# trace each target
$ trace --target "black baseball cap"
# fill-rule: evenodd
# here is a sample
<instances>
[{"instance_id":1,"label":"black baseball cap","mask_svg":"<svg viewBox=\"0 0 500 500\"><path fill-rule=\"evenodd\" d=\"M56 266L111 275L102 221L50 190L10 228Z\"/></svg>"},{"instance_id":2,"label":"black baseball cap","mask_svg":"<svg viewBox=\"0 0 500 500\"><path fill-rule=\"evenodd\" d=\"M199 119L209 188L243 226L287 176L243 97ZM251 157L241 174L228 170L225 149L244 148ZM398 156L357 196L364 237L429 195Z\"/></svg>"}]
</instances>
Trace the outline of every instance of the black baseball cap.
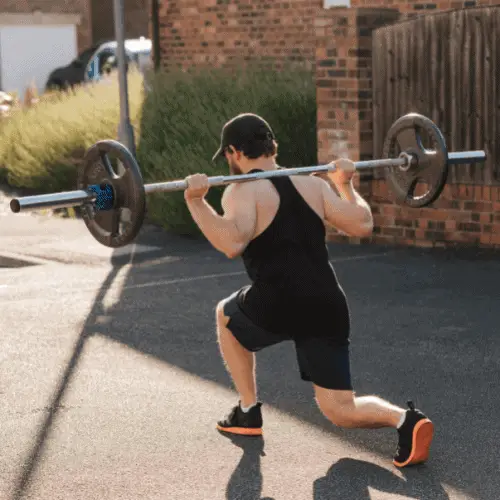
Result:
<instances>
[{"instance_id":1,"label":"black baseball cap","mask_svg":"<svg viewBox=\"0 0 500 500\"><path fill-rule=\"evenodd\" d=\"M269 124L261 117L252 113L244 113L236 116L226 123L222 129L220 146L212 159L214 161L223 156L225 149L231 145L238 149L244 145L255 140L274 140L275 136Z\"/></svg>"}]
</instances>

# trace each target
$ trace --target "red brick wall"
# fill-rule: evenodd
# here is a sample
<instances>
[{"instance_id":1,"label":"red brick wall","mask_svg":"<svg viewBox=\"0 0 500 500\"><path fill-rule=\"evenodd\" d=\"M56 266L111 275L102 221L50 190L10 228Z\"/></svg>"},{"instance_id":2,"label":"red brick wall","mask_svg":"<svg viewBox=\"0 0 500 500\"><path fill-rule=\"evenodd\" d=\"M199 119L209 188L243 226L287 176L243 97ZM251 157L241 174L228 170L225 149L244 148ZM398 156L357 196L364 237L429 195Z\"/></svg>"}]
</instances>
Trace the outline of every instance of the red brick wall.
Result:
<instances>
[{"instance_id":1,"label":"red brick wall","mask_svg":"<svg viewBox=\"0 0 500 500\"><path fill-rule=\"evenodd\" d=\"M363 196L368 199L372 208L375 225L373 237L367 239L349 238L332 230L328 236L331 241L358 243L372 243L392 245L405 245L421 247L442 247L465 246L484 247L500 249L500 187L455 185L447 185L441 196L432 206L416 209L392 203L386 182L381 179L370 183L361 183L360 189Z\"/></svg>"},{"instance_id":2,"label":"red brick wall","mask_svg":"<svg viewBox=\"0 0 500 500\"><path fill-rule=\"evenodd\" d=\"M322 0L289 0L275 2L268 0L163 0L160 5L161 64L164 68L208 64L220 66L229 66L250 59L269 60L278 65L285 61L298 62L314 68L315 39L313 25L317 11L322 7Z\"/></svg>"},{"instance_id":3,"label":"red brick wall","mask_svg":"<svg viewBox=\"0 0 500 500\"><path fill-rule=\"evenodd\" d=\"M368 8L352 9L323 10L315 21L316 43L317 106L318 126L318 153L320 162L329 162L332 156L347 156L354 160L371 158L373 146L372 137L372 104L371 77L372 31L381 26L392 23L400 16L396 10Z\"/></svg>"},{"instance_id":4,"label":"red brick wall","mask_svg":"<svg viewBox=\"0 0 500 500\"><path fill-rule=\"evenodd\" d=\"M389 9L359 8L328 10L318 17L316 24L317 43L316 58L319 162L328 162L338 156L347 156L354 160L370 159L372 155L372 142L371 35L374 28L397 22L398 12ZM447 185L442 195L432 206L420 210L394 204L387 183L383 180L365 180L357 178L357 184L362 195L370 203L374 216L375 227L373 236L369 239L349 238L334 230L329 231L329 240L356 243L377 243L428 247L471 246L500 248L500 187L465 185Z\"/></svg>"},{"instance_id":5,"label":"red brick wall","mask_svg":"<svg viewBox=\"0 0 500 500\"><path fill-rule=\"evenodd\" d=\"M386 183L382 181L374 181L372 185L372 200L376 202L374 213L376 228L375 241L383 243L413 245L427 247L435 246L440 247L459 245L500 248L500 187L481 186L447 185L441 197L430 207L418 209L395 205L389 202Z\"/></svg>"},{"instance_id":6,"label":"red brick wall","mask_svg":"<svg viewBox=\"0 0 500 500\"><path fill-rule=\"evenodd\" d=\"M63 14L76 14L81 15L81 23L77 30L78 40L78 50L84 50L91 42L92 37L91 28L91 13L90 0L66 0L62 1L52 0L0 0L0 13L23 13L30 14L39 9L42 13Z\"/></svg>"},{"instance_id":7,"label":"red brick wall","mask_svg":"<svg viewBox=\"0 0 500 500\"><path fill-rule=\"evenodd\" d=\"M373 30L382 25L397 22L398 13L387 9L352 8L325 11L316 21L317 46L316 51L319 162L328 162L338 156L345 155L354 160L370 159L372 152L372 132L371 55L371 35ZM427 247L470 246L500 248L500 187L465 185L447 185L442 195L432 206L420 209L397 205L391 201L391 194L384 180L365 180L357 178L357 186L372 208L375 225L373 237L367 239L349 238L334 230L329 231L328 240L356 243L376 243Z\"/></svg>"}]
</instances>

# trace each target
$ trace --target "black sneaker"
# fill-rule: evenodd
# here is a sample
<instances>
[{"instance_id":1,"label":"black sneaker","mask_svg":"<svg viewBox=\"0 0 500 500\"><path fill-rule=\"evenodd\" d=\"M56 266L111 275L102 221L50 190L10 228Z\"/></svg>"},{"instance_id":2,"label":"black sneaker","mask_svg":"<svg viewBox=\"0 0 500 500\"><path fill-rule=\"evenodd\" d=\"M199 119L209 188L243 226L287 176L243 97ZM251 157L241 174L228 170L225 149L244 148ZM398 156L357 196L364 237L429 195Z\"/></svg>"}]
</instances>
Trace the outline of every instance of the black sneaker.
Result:
<instances>
[{"instance_id":1,"label":"black sneaker","mask_svg":"<svg viewBox=\"0 0 500 500\"><path fill-rule=\"evenodd\" d=\"M408 401L408 406L410 409L406 411L406 417L402 426L398 429L399 439L398 447L393 461L394 465L401 468L407 466L425 462L428 458L434 431L434 425L422 412L415 408L412 401Z\"/></svg>"},{"instance_id":2,"label":"black sneaker","mask_svg":"<svg viewBox=\"0 0 500 500\"><path fill-rule=\"evenodd\" d=\"M234 407L226 418L217 423L217 429L224 432L241 435L252 436L258 436L262 435L262 426L263 424L261 410L262 403L258 402L255 406L250 409L247 413L244 413L241 408L240 403Z\"/></svg>"}]
</instances>

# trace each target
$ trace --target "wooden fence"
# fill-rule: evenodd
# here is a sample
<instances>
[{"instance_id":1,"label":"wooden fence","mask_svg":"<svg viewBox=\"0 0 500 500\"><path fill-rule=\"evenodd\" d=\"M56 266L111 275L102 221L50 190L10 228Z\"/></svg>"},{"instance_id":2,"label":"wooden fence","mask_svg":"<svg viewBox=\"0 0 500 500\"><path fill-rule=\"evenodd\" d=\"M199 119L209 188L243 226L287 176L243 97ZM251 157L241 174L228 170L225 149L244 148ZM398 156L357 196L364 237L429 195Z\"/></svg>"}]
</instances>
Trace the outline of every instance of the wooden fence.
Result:
<instances>
[{"instance_id":1,"label":"wooden fence","mask_svg":"<svg viewBox=\"0 0 500 500\"><path fill-rule=\"evenodd\" d=\"M378 29L373 35L373 109L374 157L381 157L385 135L395 119L409 112L419 112L434 120L445 136L449 150L486 149L489 158L485 164L451 167L449 183L500 184L500 5L452 11L424 16Z\"/></svg>"}]
</instances>

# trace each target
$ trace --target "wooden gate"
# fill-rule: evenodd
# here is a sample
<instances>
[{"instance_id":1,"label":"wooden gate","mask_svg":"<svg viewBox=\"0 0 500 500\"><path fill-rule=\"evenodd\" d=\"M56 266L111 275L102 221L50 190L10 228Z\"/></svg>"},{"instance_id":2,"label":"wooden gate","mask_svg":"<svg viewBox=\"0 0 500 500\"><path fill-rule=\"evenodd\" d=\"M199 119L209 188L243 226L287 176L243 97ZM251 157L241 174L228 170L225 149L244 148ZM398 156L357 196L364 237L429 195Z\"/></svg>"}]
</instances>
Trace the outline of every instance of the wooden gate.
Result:
<instances>
[{"instance_id":1,"label":"wooden gate","mask_svg":"<svg viewBox=\"0 0 500 500\"><path fill-rule=\"evenodd\" d=\"M421 17L378 29L373 35L373 69L374 157L381 157L384 138L391 124L400 116L409 112L419 112L434 120L445 136L449 150L484 149L488 155L487 164L471 165L450 168L449 183L499 184L500 177L500 6L494 6L445 12Z\"/></svg>"}]
</instances>

